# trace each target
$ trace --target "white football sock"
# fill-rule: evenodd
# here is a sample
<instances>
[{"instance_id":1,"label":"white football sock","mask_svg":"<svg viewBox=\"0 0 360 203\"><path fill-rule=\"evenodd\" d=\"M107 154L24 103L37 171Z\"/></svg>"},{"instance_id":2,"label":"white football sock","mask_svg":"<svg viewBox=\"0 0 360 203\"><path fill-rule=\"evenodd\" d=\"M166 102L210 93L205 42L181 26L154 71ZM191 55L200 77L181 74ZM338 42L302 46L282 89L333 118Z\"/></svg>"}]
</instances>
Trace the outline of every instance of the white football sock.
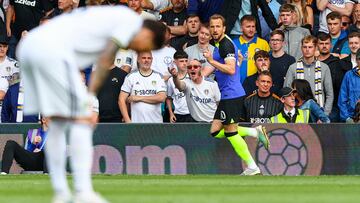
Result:
<instances>
[{"instance_id":1,"label":"white football sock","mask_svg":"<svg viewBox=\"0 0 360 203\"><path fill-rule=\"evenodd\" d=\"M77 123L72 123L70 129L70 148L71 164L74 182L74 188L77 193L84 193L93 192L92 184L91 179L91 172L93 156L92 136L93 130L90 125Z\"/></svg>"},{"instance_id":2,"label":"white football sock","mask_svg":"<svg viewBox=\"0 0 360 203\"><path fill-rule=\"evenodd\" d=\"M55 191L59 195L70 195L69 187L68 186L66 176L66 136L65 132L68 126L66 121L51 120L47 134L47 138L45 146L46 154L46 158L47 164L51 179L52 185Z\"/></svg>"}]
</instances>

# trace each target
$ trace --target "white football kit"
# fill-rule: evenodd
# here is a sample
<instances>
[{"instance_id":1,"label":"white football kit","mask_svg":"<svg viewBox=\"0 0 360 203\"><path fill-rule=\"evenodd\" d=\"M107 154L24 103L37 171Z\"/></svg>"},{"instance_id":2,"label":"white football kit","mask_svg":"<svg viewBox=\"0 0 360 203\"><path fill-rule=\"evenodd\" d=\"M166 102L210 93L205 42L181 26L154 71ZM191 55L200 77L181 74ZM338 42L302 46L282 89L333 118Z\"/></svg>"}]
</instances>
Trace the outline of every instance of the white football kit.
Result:
<instances>
[{"instance_id":1,"label":"white football kit","mask_svg":"<svg viewBox=\"0 0 360 203\"><path fill-rule=\"evenodd\" d=\"M8 57L5 57L4 61L2 62L0 62L0 77L5 79L8 81L9 85L10 86L18 82L19 82L19 73L20 71L18 63L16 60Z\"/></svg>"},{"instance_id":2,"label":"white football kit","mask_svg":"<svg viewBox=\"0 0 360 203\"><path fill-rule=\"evenodd\" d=\"M143 76L139 71L136 71L131 73L126 77L124 82L120 90L132 95L145 96L151 96L155 95L160 92L166 92L166 86L164 81L162 78L161 74L155 71L152 71L151 75L147 76ZM162 123L163 121L161 110L161 103L155 104L150 104L143 102L133 102L130 104L131 110L131 121L134 123Z\"/></svg>"},{"instance_id":3,"label":"white football kit","mask_svg":"<svg viewBox=\"0 0 360 203\"><path fill-rule=\"evenodd\" d=\"M95 62L99 55L104 49L108 41L112 40L117 43L120 47L127 47L135 34L141 29L143 19L130 9L120 6L111 7L107 6L99 6L80 9L78 9L68 14L63 14L57 17L33 30L21 41L17 52L23 74L24 89L25 95L24 114L31 114L40 112L45 116L80 117L90 115L91 109L91 99L82 83L81 77L79 73L79 69L83 69L88 67Z\"/></svg>"},{"instance_id":4,"label":"white football kit","mask_svg":"<svg viewBox=\"0 0 360 203\"><path fill-rule=\"evenodd\" d=\"M217 82L209 78L202 77L204 78L201 84L196 84L189 79L184 80L186 86L184 91L186 95L187 104L191 115L196 121L201 122L212 122L215 112L217 108L217 104L220 100L220 91Z\"/></svg>"},{"instance_id":5,"label":"white football kit","mask_svg":"<svg viewBox=\"0 0 360 203\"><path fill-rule=\"evenodd\" d=\"M170 77L167 84L167 96L172 98L173 101L172 101L175 108L174 113L177 114L183 115L190 114L187 104L185 94L184 92L180 92L175 86L173 79L173 77ZM179 80L184 80L189 78L189 77L186 73L186 76L182 79Z\"/></svg>"}]
</instances>

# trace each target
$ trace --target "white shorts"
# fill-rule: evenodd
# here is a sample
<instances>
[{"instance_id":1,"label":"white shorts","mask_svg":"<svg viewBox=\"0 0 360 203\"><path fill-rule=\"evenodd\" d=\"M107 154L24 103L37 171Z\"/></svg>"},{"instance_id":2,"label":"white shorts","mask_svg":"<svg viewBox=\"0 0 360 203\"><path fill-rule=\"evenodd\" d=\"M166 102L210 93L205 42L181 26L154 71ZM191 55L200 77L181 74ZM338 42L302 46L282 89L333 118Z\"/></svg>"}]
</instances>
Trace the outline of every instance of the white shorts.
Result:
<instances>
[{"instance_id":1,"label":"white shorts","mask_svg":"<svg viewBox=\"0 0 360 203\"><path fill-rule=\"evenodd\" d=\"M81 77L80 71L75 62L74 55L71 50L61 47L61 43L54 45L55 44L46 43L42 40L35 39L30 36L24 39L19 45L17 54L20 62L21 78L24 89L24 114L29 115L40 113L44 116L58 116L68 118L72 118L85 117L90 115L91 100Z\"/></svg>"}]
</instances>

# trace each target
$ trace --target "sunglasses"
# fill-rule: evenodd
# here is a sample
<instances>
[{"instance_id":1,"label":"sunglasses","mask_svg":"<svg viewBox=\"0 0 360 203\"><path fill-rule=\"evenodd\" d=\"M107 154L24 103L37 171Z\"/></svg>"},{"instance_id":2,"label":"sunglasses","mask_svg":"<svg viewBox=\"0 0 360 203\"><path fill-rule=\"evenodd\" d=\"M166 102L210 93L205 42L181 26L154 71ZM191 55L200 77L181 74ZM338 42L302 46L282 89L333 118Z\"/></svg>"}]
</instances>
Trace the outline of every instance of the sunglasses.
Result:
<instances>
[{"instance_id":1,"label":"sunglasses","mask_svg":"<svg viewBox=\"0 0 360 203\"><path fill-rule=\"evenodd\" d=\"M191 70L192 69L196 69L202 67L199 65L188 65L187 68Z\"/></svg>"}]
</instances>

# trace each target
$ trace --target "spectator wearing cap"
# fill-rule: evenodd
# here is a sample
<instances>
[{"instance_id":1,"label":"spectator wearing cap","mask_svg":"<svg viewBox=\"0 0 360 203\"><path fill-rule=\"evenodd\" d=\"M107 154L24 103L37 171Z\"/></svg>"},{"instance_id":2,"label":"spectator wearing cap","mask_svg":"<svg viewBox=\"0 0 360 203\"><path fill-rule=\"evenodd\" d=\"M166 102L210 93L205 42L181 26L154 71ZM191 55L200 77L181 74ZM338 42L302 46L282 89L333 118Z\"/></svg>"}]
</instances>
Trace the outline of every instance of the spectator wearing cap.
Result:
<instances>
[{"instance_id":1,"label":"spectator wearing cap","mask_svg":"<svg viewBox=\"0 0 360 203\"><path fill-rule=\"evenodd\" d=\"M259 50L261 51L257 51L254 56L255 66L257 70L258 71L254 74L246 78L243 83L243 86L246 93L246 95L250 95L254 93L258 88L256 84L256 82L260 73L263 71L269 71L270 67L270 57L268 52L263 50Z\"/></svg>"},{"instance_id":2,"label":"spectator wearing cap","mask_svg":"<svg viewBox=\"0 0 360 203\"><path fill-rule=\"evenodd\" d=\"M356 60L358 65L357 67L350 70L346 73L343 79L342 84L340 89L340 93L338 101L338 105L340 110L340 117L341 121L344 121L348 123L354 123L353 118L355 114L355 107L357 102L360 98L360 48L357 52L356 56Z\"/></svg>"},{"instance_id":3,"label":"spectator wearing cap","mask_svg":"<svg viewBox=\"0 0 360 203\"><path fill-rule=\"evenodd\" d=\"M289 87L283 87L279 92L279 96L281 97L281 101L284 105L283 109L280 113L275 116L271 117L271 122L274 123L307 123L309 122L310 112L309 110L305 110L299 109L296 106L294 93L297 91Z\"/></svg>"}]
</instances>

